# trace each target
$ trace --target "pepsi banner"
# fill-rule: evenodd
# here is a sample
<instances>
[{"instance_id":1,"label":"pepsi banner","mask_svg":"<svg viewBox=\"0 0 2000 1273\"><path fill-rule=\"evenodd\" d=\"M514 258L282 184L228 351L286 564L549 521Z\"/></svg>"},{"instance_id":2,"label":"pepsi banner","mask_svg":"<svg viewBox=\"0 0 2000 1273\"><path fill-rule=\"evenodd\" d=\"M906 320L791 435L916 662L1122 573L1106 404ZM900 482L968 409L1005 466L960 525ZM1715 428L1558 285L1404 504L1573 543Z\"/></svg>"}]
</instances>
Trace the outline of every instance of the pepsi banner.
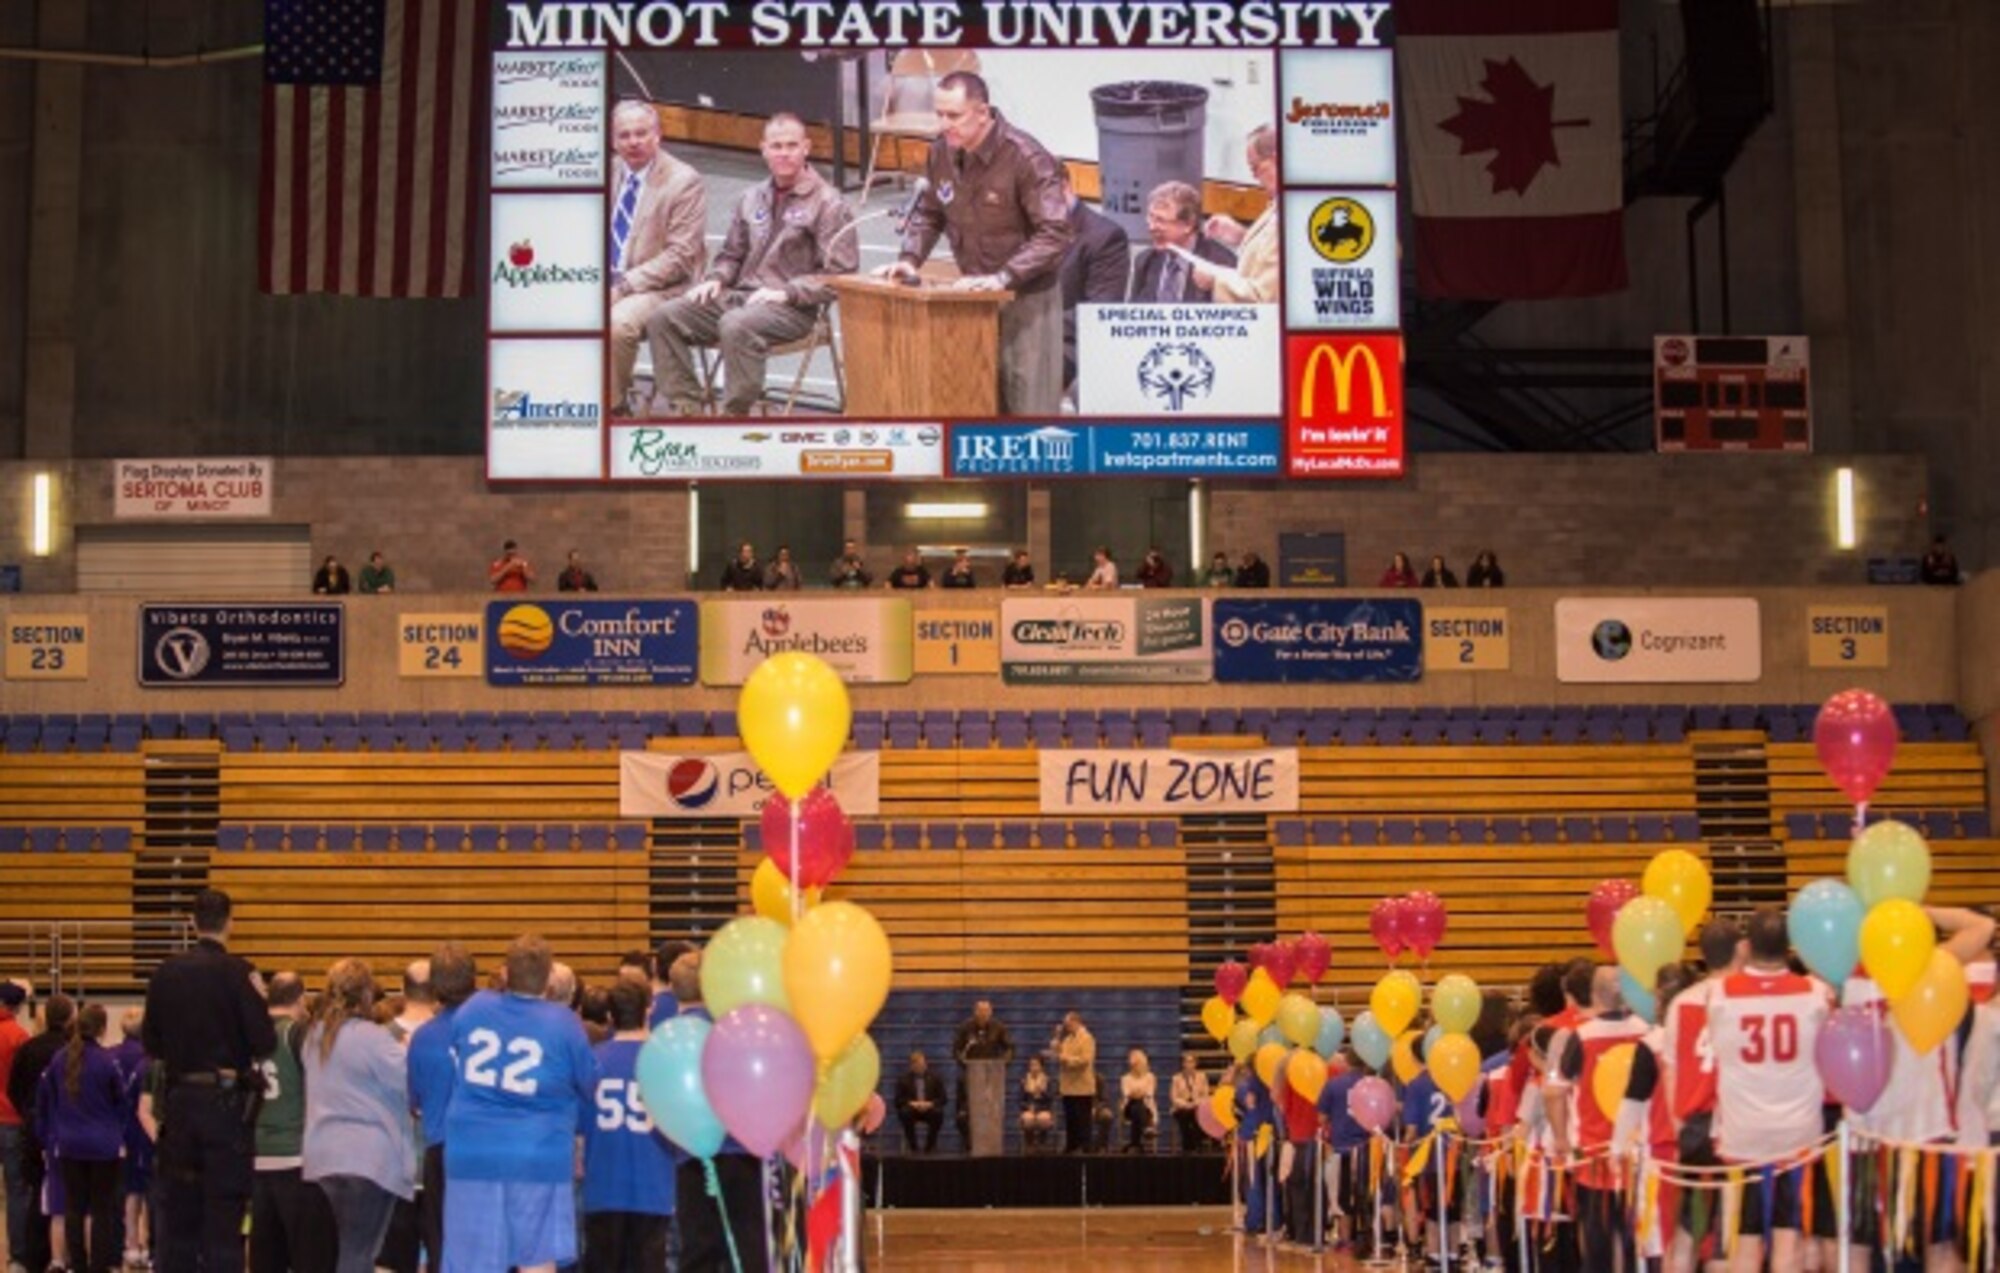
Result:
<instances>
[{"instance_id":1,"label":"pepsi banner","mask_svg":"<svg viewBox=\"0 0 2000 1273\"><path fill-rule=\"evenodd\" d=\"M486 680L493 686L686 685L694 683L698 651L698 609L693 601L493 601L485 610Z\"/></svg>"},{"instance_id":2,"label":"pepsi banner","mask_svg":"<svg viewBox=\"0 0 2000 1273\"><path fill-rule=\"evenodd\" d=\"M190 605L175 603L142 605L139 626L139 682L145 687L339 687L344 681L344 607L338 602L319 603Z\"/></svg>"},{"instance_id":3,"label":"pepsi banner","mask_svg":"<svg viewBox=\"0 0 2000 1273\"><path fill-rule=\"evenodd\" d=\"M1040 811L1047 815L1086 813L1113 815L1255 814L1296 812L1299 808L1299 759L1295 748L1205 752L1156 750L1043 750L1039 756Z\"/></svg>"},{"instance_id":4,"label":"pepsi banner","mask_svg":"<svg viewBox=\"0 0 2000 1273\"><path fill-rule=\"evenodd\" d=\"M1414 682L1421 679L1424 663L1423 609L1416 599L1353 599L1246 601L1219 598L1214 602L1215 681L1225 683L1320 682Z\"/></svg>"},{"instance_id":5,"label":"pepsi banner","mask_svg":"<svg viewBox=\"0 0 2000 1273\"><path fill-rule=\"evenodd\" d=\"M746 751L703 755L678 755L662 752L621 752L620 757L620 816L624 818L678 819L755 819L776 788ZM879 814L880 756L876 751L842 753L820 785L830 788L848 817Z\"/></svg>"}]
</instances>

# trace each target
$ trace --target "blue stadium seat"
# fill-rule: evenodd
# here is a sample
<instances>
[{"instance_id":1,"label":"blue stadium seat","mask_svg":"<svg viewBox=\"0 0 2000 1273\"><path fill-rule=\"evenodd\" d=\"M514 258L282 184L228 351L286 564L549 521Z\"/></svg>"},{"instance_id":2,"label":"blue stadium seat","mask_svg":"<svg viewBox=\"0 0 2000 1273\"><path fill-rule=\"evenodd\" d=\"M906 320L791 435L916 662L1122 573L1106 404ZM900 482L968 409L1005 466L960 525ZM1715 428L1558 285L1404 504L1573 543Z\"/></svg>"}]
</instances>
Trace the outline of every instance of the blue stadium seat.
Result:
<instances>
[{"instance_id":1,"label":"blue stadium seat","mask_svg":"<svg viewBox=\"0 0 2000 1273\"><path fill-rule=\"evenodd\" d=\"M957 723L952 712L948 710L932 710L924 713L921 721L923 745L932 750L956 750L959 741Z\"/></svg>"},{"instance_id":2,"label":"blue stadium seat","mask_svg":"<svg viewBox=\"0 0 2000 1273\"><path fill-rule=\"evenodd\" d=\"M888 747L901 750L915 750L921 743L921 730L916 712L893 712L887 713L886 726Z\"/></svg>"},{"instance_id":3,"label":"blue stadium seat","mask_svg":"<svg viewBox=\"0 0 2000 1273\"><path fill-rule=\"evenodd\" d=\"M301 752L321 752L327 750L328 736L323 727L315 725L299 725L292 728L293 740L297 750Z\"/></svg>"},{"instance_id":4,"label":"blue stadium seat","mask_svg":"<svg viewBox=\"0 0 2000 1273\"><path fill-rule=\"evenodd\" d=\"M114 725L109 732L108 745L111 751L122 754L129 754L139 751L143 742L143 728L135 725Z\"/></svg>"},{"instance_id":5,"label":"blue stadium seat","mask_svg":"<svg viewBox=\"0 0 2000 1273\"><path fill-rule=\"evenodd\" d=\"M742 824L741 828L742 846L744 850L753 853L762 852L765 847L761 822L750 821Z\"/></svg>"},{"instance_id":6,"label":"blue stadium seat","mask_svg":"<svg viewBox=\"0 0 2000 1273\"><path fill-rule=\"evenodd\" d=\"M386 753L396 751L399 742L397 734L393 727L383 726L369 726L363 728L360 732L362 742L370 752Z\"/></svg>"},{"instance_id":7,"label":"blue stadium seat","mask_svg":"<svg viewBox=\"0 0 2000 1273\"><path fill-rule=\"evenodd\" d=\"M1665 711L1655 716L1652 725L1652 737L1655 742L1664 743L1678 743L1686 741L1687 731L1687 718L1684 712L1676 710L1669 712Z\"/></svg>"},{"instance_id":8,"label":"blue stadium seat","mask_svg":"<svg viewBox=\"0 0 2000 1273\"><path fill-rule=\"evenodd\" d=\"M1992 833L1991 819L1988 811L1982 808L1960 809L1958 819L1960 831L1963 837L1974 839L1986 839L1991 837Z\"/></svg>"},{"instance_id":9,"label":"blue stadium seat","mask_svg":"<svg viewBox=\"0 0 2000 1273\"><path fill-rule=\"evenodd\" d=\"M889 825L890 847L895 850L915 850L922 847L922 828L919 824L907 822L897 822Z\"/></svg>"},{"instance_id":10,"label":"blue stadium seat","mask_svg":"<svg viewBox=\"0 0 2000 1273\"><path fill-rule=\"evenodd\" d=\"M482 753L499 753L509 749L507 734L497 725L491 725L474 729L469 737L470 750Z\"/></svg>"},{"instance_id":11,"label":"blue stadium seat","mask_svg":"<svg viewBox=\"0 0 2000 1273\"><path fill-rule=\"evenodd\" d=\"M986 749L993 745L993 724L990 716L985 711L965 711L960 713L958 725L958 746L965 749Z\"/></svg>"},{"instance_id":12,"label":"blue stadium seat","mask_svg":"<svg viewBox=\"0 0 2000 1273\"><path fill-rule=\"evenodd\" d=\"M1971 729L1966 719L1954 709L1947 709L1945 713L1933 712L1930 717L1933 727L1936 740L1948 742L1963 742L1971 739Z\"/></svg>"},{"instance_id":13,"label":"blue stadium seat","mask_svg":"<svg viewBox=\"0 0 2000 1273\"><path fill-rule=\"evenodd\" d=\"M1148 844L1155 848L1179 847L1180 842L1180 829L1178 819L1151 819L1146 822Z\"/></svg>"},{"instance_id":14,"label":"blue stadium seat","mask_svg":"<svg viewBox=\"0 0 2000 1273\"><path fill-rule=\"evenodd\" d=\"M1619 814L1607 814L1598 819L1601 838L1607 843L1628 843L1632 839L1630 817Z\"/></svg>"},{"instance_id":15,"label":"blue stadium seat","mask_svg":"<svg viewBox=\"0 0 2000 1273\"><path fill-rule=\"evenodd\" d=\"M1273 709L1262 707L1246 707L1241 710L1237 729L1240 734L1268 739L1275 716Z\"/></svg>"},{"instance_id":16,"label":"blue stadium seat","mask_svg":"<svg viewBox=\"0 0 2000 1273\"><path fill-rule=\"evenodd\" d=\"M957 823L939 822L926 824L924 831L929 847L934 850L956 850L959 846L959 827Z\"/></svg>"},{"instance_id":17,"label":"blue stadium seat","mask_svg":"<svg viewBox=\"0 0 2000 1273\"><path fill-rule=\"evenodd\" d=\"M1513 816L1495 816L1489 820L1488 831L1494 843L1504 845L1518 844L1524 839L1526 827L1523 819Z\"/></svg>"},{"instance_id":18,"label":"blue stadium seat","mask_svg":"<svg viewBox=\"0 0 2000 1273\"><path fill-rule=\"evenodd\" d=\"M725 710L711 713L709 723L712 736L724 738L735 738L740 736L737 715L734 711Z\"/></svg>"},{"instance_id":19,"label":"blue stadium seat","mask_svg":"<svg viewBox=\"0 0 2000 1273\"><path fill-rule=\"evenodd\" d=\"M551 823L541 825L538 836L542 849L551 852L568 852L574 847L575 827L567 823ZM520 851L533 847L534 837L516 841L510 829L509 836L509 847L511 851Z\"/></svg>"},{"instance_id":20,"label":"blue stadium seat","mask_svg":"<svg viewBox=\"0 0 2000 1273\"><path fill-rule=\"evenodd\" d=\"M1635 838L1641 843L1652 844L1660 843L1666 838L1665 817L1651 814L1641 814L1633 818L1633 830Z\"/></svg>"},{"instance_id":21,"label":"blue stadium seat","mask_svg":"<svg viewBox=\"0 0 2000 1273\"><path fill-rule=\"evenodd\" d=\"M886 830L881 822L864 822L855 825L856 845L857 849L863 851L882 850L886 840Z\"/></svg>"},{"instance_id":22,"label":"blue stadium seat","mask_svg":"<svg viewBox=\"0 0 2000 1273\"><path fill-rule=\"evenodd\" d=\"M501 851L501 828L496 824L472 824L469 830L470 849L475 852L491 853Z\"/></svg>"},{"instance_id":23,"label":"blue stadium seat","mask_svg":"<svg viewBox=\"0 0 2000 1273\"><path fill-rule=\"evenodd\" d=\"M607 751L612 749L616 741L613 730L610 726L600 723L581 725L577 731L577 745L588 751Z\"/></svg>"},{"instance_id":24,"label":"blue stadium seat","mask_svg":"<svg viewBox=\"0 0 2000 1273\"><path fill-rule=\"evenodd\" d=\"M1142 717L1138 722L1138 745L1145 748L1158 749L1169 748L1172 744L1172 727L1170 721L1164 718L1146 719Z\"/></svg>"},{"instance_id":25,"label":"blue stadium seat","mask_svg":"<svg viewBox=\"0 0 2000 1273\"><path fill-rule=\"evenodd\" d=\"M1460 747L1477 745L1484 741L1479 734L1484 722L1475 719L1465 718L1454 718L1446 722L1444 740L1447 744Z\"/></svg>"},{"instance_id":26,"label":"blue stadium seat","mask_svg":"<svg viewBox=\"0 0 2000 1273\"><path fill-rule=\"evenodd\" d=\"M636 751L646 750L651 737L642 725L622 724L613 728L612 744L619 750Z\"/></svg>"},{"instance_id":27,"label":"blue stadium seat","mask_svg":"<svg viewBox=\"0 0 2000 1273\"><path fill-rule=\"evenodd\" d=\"M617 850L631 852L644 850L647 842L647 829L643 826L632 823L620 823L612 828L613 841Z\"/></svg>"},{"instance_id":28,"label":"blue stadium seat","mask_svg":"<svg viewBox=\"0 0 2000 1273\"><path fill-rule=\"evenodd\" d=\"M1302 745L1312 747L1329 747L1341 741L1342 716L1337 712L1332 710L1320 710L1312 713L1304 720L1301 740Z\"/></svg>"},{"instance_id":29,"label":"blue stadium seat","mask_svg":"<svg viewBox=\"0 0 2000 1273\"><path fill-rule=\"evenodd\" d=\"M181 733L181 716L177 713L149 713L144 718L144 728L148 737L157 740L169 740L179 738Z\"/></svg>"},{"instance_id":30,"label":"blue stadium seat","mask_svg":"<svg viewBox=\"0 0 2000 1273\"><path fill-rule=\"evenodd\" d=\"M1375 741L1377 724L1370 714L1359 711L1350 711L1344 715L1339 724L1337 738L1340 745L1347 747L1358 747L1370 745Z\"/></svg>"},{"instance_id":31,"label":"blue stadium seat","mask_svg":"<svg viewBox=\"0 0 2000 1273\"><path fill-rule=\"evenodd\" d=\"M1699 819L1695 813L1675 813L1668 819L1668 832L1675 841L1695 841L1701 838Z\"/></svg>"},{"instance_id":32,"label":"blue stadium seat","mask_svg":"<svg viewBox=\"0 0 2000 1273\"><path fill-rule=\"evenodd\" d=\"M1589 817L1563 817L1562 822L1564 838L1571 843L1584 843L1593 841L1595 837L1593 823Z\"/></svg>"},{"instance_id":33,"label":"blue stadium seat","mask_svg":"<svg viewBox=\"0 0 2000 1273\"><path fill-rule=\"evenodd\" d=\"M1380 826L1379 843L1395 846L1410 846L1415 844L1417 827L1414 819L1396 817L1383 819Z\"/></svg>"},{"instance_id":34,"label":"blue stadium seat","mask_svg":"<svg viewBox=\"0 0 2000 1273\"><path fill-rule=\"evenodd\" d=\"M880 750L884 742L885 732L881 713L873 711L858 711L853 714L850 733L855 750L868 751Z\"/></svg>"},{"instance_id":35,"label":"blue stadium seat","mask_svg":"<svg viewBox=\"0 0 2000 1273\"><path fill-rule=\"evenodd\" d=\"M1007 821L1001 823L999 829L1001 846L1006 849L1026 849L1031 847L1033 842L1033 828L1030 823L1023 821Z\"/></svg>"},{"instance_id":36,"label":"blue stadium seat","mask_svg":"<svg viewBox=\"0 0 2000 1273\"><path fill-rule=\"evenodd\" d=\"M1200 708L1184 707L1170 708L1170 721L1172 735L1190 737L1204 734L1204 714Z\"/></svg>"},{"instance_id":37,"label":"blue stadium seat","mask_svg":"<svg viewBox=\"0 0 2000 1273\"><path fill-rule=\"evenodd\" d=\"M1100 721L1096 710L1073 710L1062 711L1063 730L1071 748L1095 748L1101 746Z\"/></svg>"},{"instance_id":38,"label":"blue stadium seat","mask_svg":"<svg viewBox=\"0 0 2000 1273\"><path fill-rule=\"evenodd\" d=\"M1795 841L1811 841L1819 839L1819 819L1815 813L1808 811L1790 811L1784 816L1788 839Z\"/></svg>"},{"instance_id":39,"label":"blue stadium seat","mask_svg":"<svg viewBox=\"0 0 2000 1273\"><path fill-rule=\"evenodd\" d=\"M680 737L700 737L706 734L706 715L698 711L677 711L672 714L673 734Z\"/></svg>"},{"instance_id":40,"label":"blue stadium seat","mask_svg":"<svg viewBox=\"0 0 2000 1273\"><path fill-rule=\"evenodd\" d=\"M277 824L255 824L250 828L252 845L259 852L273 852L283 849L284 828Z\"/></svg>"},{"instance_id":41,"label":"blue stadium seat","mask_svg":"<svg viewBox=\"0 0 2000 1273\"><path fill-rule=\"evenodd\" d=\"M1923 833L1928 840L1944 840L1958 838L1958 828L1952 812L1948 810L1924 811L1921 815Z\"/></svg>"},{"instance_id":42,"label":"blue stadium seat","mask_svg":"<svg viewBox=\"0 0 2000 1273\"><path fill-rule=\"evenodd\" d=\"M1422 842L1428 845L1442 845L1448 843L1450 838L1450 825L1448 819L1440 817L1426 817L1417 820L1417 832Z\"/></svg>"},{"instance_id":43,"label":"blue stadium seat","mask_svg":"<svg viewBox=\"0 0 2000 1273\"><path fill-rule=\"evenodd\" d=\"M428 831L422 824L400 824L395 827L394 847L396 851L405 853L426 851L428 843Z\"/></svg>"},{"instance_id":44,"label":"blue stadium seat","mask_svg":"<svg viewBox=\"0 0 2000 1273\"><path fill-rule=\"evenodd\" d=\"M1526 821L1527 838L1532 842L1543 843L1555 843L1560 839L1559 821L1553 816L1531 816Z\"/></svg>"},{"instance_id":45,"label":"blue stadium seat","mask_svg":"<svg viewBox=\"0 0 2000 1273\"><path fill-rule=\"evenodd\" d=\"M1068 847L1068 825L1060 820L1050 819L1041 819L1036 822L1036 838L1038 847L1045 849L1058 849Z\"/></svg>"},{"instance_id":46,"label":"blue stadium seat","mask_svg":"<svg viewBox=\"0 0 2000 1273\"><path fill-rule=\"evenodd\" d=\"M1413 719L1408 728L1408 740L1412 745L1436 746L1444 743L1447 735L1448 723L1441 719Z\"/></svg>"},{"instance_id":47,"label":"blue stadium seat","mask_svg":"<svg viewBox=\"0 0 2000 1273\"><path fill-rule=\"evenodd\" d=\"M96 841L96 828L86 826L62 827L59 844L61 851L68 853L90 853Z\"/></svg>"},{"instance_id":48,"label":"blue stadium seat","mask_svg":"<svg viewBox=\"0 0 2000 1273\"><path fill-rule=\"evenodd\" d=\"M1311 840L1314 844L1324 846L1342 844L1345 838L1347 827L1347 820L1338 818L1315 818L1310 823L1308 828Z\"/></svg>"},{"instance_id":49,"label":"blue stadium seat","mask_svg":"<svg viewBox=\"0 0 2000 1273\"><path fill-rule=\"evenodd\" d=\"M1761 727L1756 705L1740 704L1728 704L1723 707L1723 728L1735 731L1755 730Z\"/></svg>"},{"instance_id":50,"label":"blue stadium seat","mask_svg":"<svg viewBox=\"0 0 2000 1273\"><path fill-rule=\"evenodd\" d=\"M325 850L329 852L350 852L354 847L357 829L351 824L330 824L325 827L323 834Z\"/></svg>"},{"instance_id":51,"label":"blue stadium seat","mask_svg":"<svg viewBox=\"0 0 2000 1273\"><path fill-rule=\"evenodd\" d=\"M962 830L964 846L967 850L989 850L994 847L996 835L996 825L990 822L976 821L965 824Z\"/></svg>"},{"instance_id":52,"label":"blue stadium seat","mask_svg":"<svg viewBox=\"0 0 2000 1273\"><path fill-rule=\"evenodd\" d=\"M1062 721L1060 713L1052 710L1035 710L1030 713L1029 720L1030 732L1034 748L1041 750L1061 750L1064 746Z\"/></svg>"},{"instance_id":53,"label":"blue stadium seat","mask_svg":"<svg viewBox=\"0 0 2000 1273\"><path fill-rule=\"evenodd\" d=\"M363 852L376 853L386 852L391 848L392 828L385 824L365 824L360 829L360 847Z\"/></svg>"},{"instance_id":54,"label":"blue stadium seat","mask_svg":"<svg viewBox=\"0 0 2000 1273\"><path fill-rule=\"evenodd\" d=\"M579 824L577 837L579 850L585 852L602 852L607 849L609 842L609 829L603 822Z\"/></svg>"},{"instance_id":55,"label":"blue stadium seat","mask_svg":"<svg viewBox=\"0 0 2000 1273\"><path fill-rule=\"evenodd\" d=\"M1071 834L1077 848L1082 849L1096 849L1104 847L1106 836L1106 825L1103 821L1094 819L1072 820L1071 827Z\"/></svg>"},{"instance_id":56,"label":"blue stadium seat","mask_svg":"<svg viewBox=\"0 0 2000 1273\"><path fill-rule=\"evenodd\" d=\"M1302 819L1282 818L1272 822L1274 844L1279 847L1304 847L1307 842L1307 825Z\"/></svg>"},{"instance_id":57,"label":"blue stadium seat","mask_svg":"<svg viewBox=\"0 0 2000 1273\"><path fill-rule=\"evenodd\" d=\"M219 851L228 852L239 852L244 850L249 844L248 828L240 824L223 824L217 828L217 846Z\"/></svg>"},{"instance_id":58,"label":"blue stadium seat","mask_svg":"<svg viewBox=\"0 0 2000 1273\"><path fill-rule=\"evenodd\" d=\"M433 825L431 834L434 850L441 853L462 851L466 847L467 831L463 824L443 823Z\"/></svg>"},{"instance_id":59,"label":"blue stadium seat","mask_svg":"<svg viewBox=\"0 0 2000 1273\"><path fill-rule=\"evenodd\" d=\"M1136 722L1132 716L1122 713L1106 713L1100 719L1103 746L1114 748L1128 748L1137 745L1138 739Z\"/></svg>"},{"instance_id":60,"label":"blue stadium seat","mask_svg":"<svg viewBox=\"0 0 2000 1273\"><path fill-rule=\"evenodd\" d=\"M1212 736L1225 736L1237 734L1239 730L1239 721L1236 708L1209 708L1202 711L1203 733Z\"/></svg>"},{"instance_id":61,"label":"blue stadium seat","mask_svg":"<svg viewBox=\"0 0 2000 1273\"><path fill-rule=\"evenodd\" d=\"M993 718L996 741L999 747L1007 749L1026 748L1029 744L1028 718L1026 713L1017 711L996 711Z\"/></svg>"},{"instance_id":62,"label":"blue stadium seat","mask_svg":"<svg viewBox=\"0 0 2000 1273\"><path fill-rule=\"evenodd\" d=\"M1143 828L1142 824L1136 820L1120 819L1109 822L1110 843L1114 849L1135 849L1140 847L1142 842Z\"/></svg>"},{"instance_id":63,"label":"blue stadium seat","mask_svg":"<svg viewBox=\"0 0 2000 1273\"><path fill-rule=\"evenodd\" d=\"M133 843L133 832L130 826L117 825L100 828L98 848L103 853L126 853L132 851Z\"/></svg>"}]
</instances>

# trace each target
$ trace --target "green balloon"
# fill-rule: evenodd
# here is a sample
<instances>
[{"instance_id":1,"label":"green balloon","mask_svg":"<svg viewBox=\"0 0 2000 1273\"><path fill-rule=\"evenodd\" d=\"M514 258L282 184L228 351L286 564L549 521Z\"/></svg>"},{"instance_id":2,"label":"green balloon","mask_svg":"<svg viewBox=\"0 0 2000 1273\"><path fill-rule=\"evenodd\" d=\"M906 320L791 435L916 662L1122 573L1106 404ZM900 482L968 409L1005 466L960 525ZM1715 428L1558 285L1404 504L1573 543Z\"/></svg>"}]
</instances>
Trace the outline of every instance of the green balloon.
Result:
<instances>
[{"instance_id":1,"label":"green balloon","mask_svg":"<svg viewBox=\"0 0 2000 1273\"><path fill-rule=\"evenodd\" d=\"M819 1080L813 1100L813 1109L822 1127L838 1129L859 1113L878 1084L880 1076L880 1056L876 1045L870 1036L864 1033L838 1055L829 1065Z\"/></svg>"},{"instance_id":2,"label":"green balloon","mask_svg":"<svg viewBox=\"0 0 2000 1273\"><path fill-rule=\"evenodd\" d=\"M1449 974L1439 980L1432 994L1432 1017L1449 1034L1467 1034L1477 1020L1483 1005L1481 993L1474 979L1461 974Z\"/></svg>"},{"instance_id":3,"label":"green balloon","mask_svg":"<svg viewBox=\"0 0 2000 1273\"><path fill-rule=\"evenodd\" d=\"M1298 1047L1311 1047L1317 1036L1320 1022L1316 1004L1307 996L1293 991L1281 999L1276 1019L1276 1025L1285 1040Z\"/></svg>"},{"instance_id":4,"label":"green balloon","mask_svg":"<svg viewBox=\"0 0 2000 1273\"><path fill-rule=\"evenodd\" d=\"M745 1004L765 1004L787 1013L791 1012L783 972L783 952L789 932L782 924L760 917L743 917L729 923L709 942L701 960L701 981L704 1006L717 1019Z\"/></svg>"},{"instance_id":5,"label":"green balloon","mask_svg":"<svg viewBox=\"0 0 2000 1273\"><path fill-rule=\"evenodd\" d=\"M1922 836L1907 823L1891 820L1870 824L1850 848L1847 863L1848 883L1868 910L1884 901L1899 899L1921 904L1928 887L1931 871L1930 852Z\"/></svg>"},{"instance_id":6,"label":"green balloon","mask_svg":"<svg viewBox=\"0 0 2000 1273\"><path fill-rule=\"evenodd\" d=\"M1659 898L1641 896L1630 901L1618 912L1613 924L1613 947L1621 967L1644 989L1650 990L1657 984L1657 974L1662 967L1679 959L1685 944L1685 932L1678 914L1670 904Z\"/></svg>"},{"instance_id":7,"label":"green balloon","mask_svg":"<svg viewBox=\"0 0 2000 1273\"><path fill-rule=\"evenodd\" d=\"M1233 1059L1239 1063L1247 1061L1257 1050L1260 1028L1254 1021L1246 1019L1235 1023L1230 1030L1227 1041L1228 1049Z\"/></svg>"}]
</instances>

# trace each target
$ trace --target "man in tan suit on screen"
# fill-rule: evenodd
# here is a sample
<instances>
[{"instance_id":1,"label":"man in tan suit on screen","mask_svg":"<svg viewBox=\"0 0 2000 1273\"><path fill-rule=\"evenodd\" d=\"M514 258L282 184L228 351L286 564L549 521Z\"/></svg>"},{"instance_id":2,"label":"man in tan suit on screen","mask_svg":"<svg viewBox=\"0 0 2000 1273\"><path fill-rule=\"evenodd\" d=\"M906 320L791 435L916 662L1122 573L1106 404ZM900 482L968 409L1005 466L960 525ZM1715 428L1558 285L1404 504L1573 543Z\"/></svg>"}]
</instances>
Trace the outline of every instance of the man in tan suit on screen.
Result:
<instances>
[{"instance_id":1,"label":"man in tan suit on screen","mask_svg":"<svg viewBox=\"0 0 2000 1273\"><path fill-rule=\"evenodd\" d=\"M701 176L689 165L662 151L659 115L649 103L627 99L611 112L612 140L618 159L613 165L610 194L612 414L627 415L637 353L648 320L659 307L682 292L701 275L706 263L706 190Z\"/></svg>"}]
</instances>

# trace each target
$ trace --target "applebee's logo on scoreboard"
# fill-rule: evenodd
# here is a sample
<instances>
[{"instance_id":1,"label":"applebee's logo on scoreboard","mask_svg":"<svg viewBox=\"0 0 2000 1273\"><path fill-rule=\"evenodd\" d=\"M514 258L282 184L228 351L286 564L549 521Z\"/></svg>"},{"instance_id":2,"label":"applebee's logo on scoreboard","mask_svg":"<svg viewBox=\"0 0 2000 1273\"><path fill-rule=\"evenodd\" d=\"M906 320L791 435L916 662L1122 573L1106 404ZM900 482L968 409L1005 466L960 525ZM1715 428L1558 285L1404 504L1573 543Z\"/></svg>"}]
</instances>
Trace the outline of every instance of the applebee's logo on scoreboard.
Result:
<instances>
[{"instance_id":1,"label":"applebee's logo on scoreboard","mask_svg":"<svg viewBox=\"0 0 2000 1273\"><path fill-rule=\"evenodd\" d=\"M530 238L521 238L508 245L495 263L492 282L518 288L571 284L598 285L603 282L603 270L595 265L573 266L554 261L539 260L534 241Z\"/></svg>"}]
</instances>

